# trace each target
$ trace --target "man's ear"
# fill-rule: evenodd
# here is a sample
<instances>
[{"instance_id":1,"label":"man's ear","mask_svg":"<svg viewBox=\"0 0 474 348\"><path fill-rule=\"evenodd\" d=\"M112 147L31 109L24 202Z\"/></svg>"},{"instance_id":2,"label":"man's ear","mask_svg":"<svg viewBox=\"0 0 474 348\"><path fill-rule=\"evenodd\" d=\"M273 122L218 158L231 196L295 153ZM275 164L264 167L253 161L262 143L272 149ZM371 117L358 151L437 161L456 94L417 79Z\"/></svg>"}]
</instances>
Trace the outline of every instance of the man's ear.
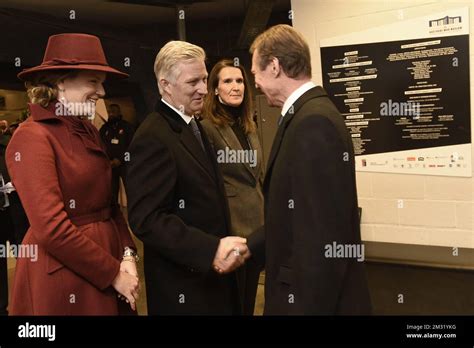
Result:
<instances>
[{"instance_id":1,"label":"man's ear","mask_svg":"<svg viewBox=\"0 0 474 348\"><path fill-rule=\"evenodd\" d=\"M279 59L275 57L273 57L270 63L271 68L271 72L275 78L279 76L282 71L281 66L279 62Z\"/></svg>"},{"instance_id":2,"label":"man's ear","mask_svg":"<svg viewBox=\"0 0 474 348\"><path fill-rule=\"evenodd\" d=\"M167 94L171 94L170 91L170 85L169 81L163 78L161 79L160 79L159 83L161 87Z\"/></svg>"}]
</instances>

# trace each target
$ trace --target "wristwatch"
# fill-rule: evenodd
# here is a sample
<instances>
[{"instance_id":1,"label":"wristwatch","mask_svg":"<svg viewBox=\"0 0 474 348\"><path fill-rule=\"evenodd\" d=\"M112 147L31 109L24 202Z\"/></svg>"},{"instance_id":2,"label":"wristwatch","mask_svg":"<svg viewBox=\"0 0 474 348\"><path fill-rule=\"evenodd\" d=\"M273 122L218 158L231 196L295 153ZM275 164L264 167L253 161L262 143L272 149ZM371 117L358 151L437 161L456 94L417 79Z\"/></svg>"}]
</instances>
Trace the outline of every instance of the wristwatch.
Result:
<instances>
[{"instance_id":1,"label":"wristwatch","mask_svg":"<svg viewBox=\"0 0 474 348\"><path fill-rule=\"evenodd\" d=\"M139 261L139 257L137 253L132 249L128 247L125 247L123 257L130 257L130 256L134 258L136 263L140 262Z\"/></svg>"}]
</instances>

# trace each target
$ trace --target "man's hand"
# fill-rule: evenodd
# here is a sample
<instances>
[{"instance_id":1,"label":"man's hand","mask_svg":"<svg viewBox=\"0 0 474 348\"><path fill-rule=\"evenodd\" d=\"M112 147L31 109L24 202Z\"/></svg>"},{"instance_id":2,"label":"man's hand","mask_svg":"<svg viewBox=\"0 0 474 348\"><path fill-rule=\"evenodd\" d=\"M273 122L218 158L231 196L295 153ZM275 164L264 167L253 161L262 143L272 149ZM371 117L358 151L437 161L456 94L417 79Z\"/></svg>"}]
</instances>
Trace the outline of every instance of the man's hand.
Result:
<instances>
[{"instance_id":1,"label":"man's hand","mask_svg":"<svg viewBox=\"0 0 474 348\"><path fill-rule=\"evenodd\" d=\"M246 239L239 237L226 237L221 239L212 265L215 271L220 274L224 274L229 273L233 271L244 264L246 260L250 257L250 252L246 244Z\"/></svg>"}]
</instances>

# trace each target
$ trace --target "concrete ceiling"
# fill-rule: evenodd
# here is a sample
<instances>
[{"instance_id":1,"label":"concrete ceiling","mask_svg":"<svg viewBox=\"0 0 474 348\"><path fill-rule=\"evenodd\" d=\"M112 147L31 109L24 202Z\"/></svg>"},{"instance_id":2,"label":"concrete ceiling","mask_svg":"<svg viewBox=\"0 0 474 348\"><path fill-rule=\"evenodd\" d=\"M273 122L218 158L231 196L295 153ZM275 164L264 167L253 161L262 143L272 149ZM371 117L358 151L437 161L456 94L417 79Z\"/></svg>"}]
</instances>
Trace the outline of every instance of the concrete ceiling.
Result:
<instances>
[{"instance_id":1,"label":"concrete ceiling","mask_svg":"<svg viewBox=\"0 0 474 348\"><path fill-rule=\"evenodd\" d=\"M91 23L99 23L116 27L144 26L168 23L176 23L176 5L183 5L187 21L243 16L251 0L195 0L179 0L175 1L163 0L37 0L0 0L0 10L15 16L33 16L37 14L44 16L50 16L58 20L70 21L70 11L75 10L75 20ZM276 0L274 10L284 10L289 8L289 0Z\"/></svg>"}]
</instances>

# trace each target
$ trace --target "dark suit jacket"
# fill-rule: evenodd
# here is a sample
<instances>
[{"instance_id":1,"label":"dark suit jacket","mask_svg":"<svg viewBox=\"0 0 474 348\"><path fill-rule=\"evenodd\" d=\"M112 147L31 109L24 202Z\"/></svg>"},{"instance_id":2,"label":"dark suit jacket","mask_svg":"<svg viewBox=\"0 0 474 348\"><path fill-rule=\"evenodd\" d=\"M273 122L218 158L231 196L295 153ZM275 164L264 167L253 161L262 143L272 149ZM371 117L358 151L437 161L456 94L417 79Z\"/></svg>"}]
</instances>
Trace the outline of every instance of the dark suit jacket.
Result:
<instances>
[{"instance_id":1,"label":"dark suit jacket","mask_svg":"<svg viewBox=\"0 0 474 348\"><path fill-rule=\"evenodd\" d=\"M265 294L265 315L354 315L370 313L370 302L364 266L354 258L327 258L327 245L361 244L356 187L354 159L352 143L340 114L321 87L315 87L303 94L293 105L293 113L288 112L277 132L270 155L264 185L265 207L265 263L266 267ZM248 243L255 254L263 254L258 249L258 244L253 237Z\"/></svg>"},{"instance_id":2,"label":"dark suit jacket","mask_svg":"<svg viewBox=\"0 0 474 348\"><path fill-rule=\"evenodd\" d=\"M156 112L147 116L136 132L129 149L131 158L127 170L126 188L128 200L129 223L133 231L144 243L144 261L147 290L148 314L183 315L227 315L240 313L235 274L220 276L211 269L212 264L220 239L230 234L230 221L222 178L217 168L216 158L201 127L201 132L207 153L204 152L189 127L177 113L160 101Z\"/></svg>"},{"instance_id":3,"label":"dark suit jacket","mask_svg":"<svg viewBox=\"0 0 474 348\"><path fill-rule=\"evenodd\" d=\"M1 215L0 222L0 226L4 226L2 233L0 233L0 242L8 240L13 244L20 244L28 229L29 223L20 200L16 191L13 191L8 195L9 205ZM5 158L6 147L9 140L8 136L0 134L0 174L2 174L5 184L11 181L7 168ZM5 201L3 194L0 194L0 211Z\"/></svg>"}]
</instances>

